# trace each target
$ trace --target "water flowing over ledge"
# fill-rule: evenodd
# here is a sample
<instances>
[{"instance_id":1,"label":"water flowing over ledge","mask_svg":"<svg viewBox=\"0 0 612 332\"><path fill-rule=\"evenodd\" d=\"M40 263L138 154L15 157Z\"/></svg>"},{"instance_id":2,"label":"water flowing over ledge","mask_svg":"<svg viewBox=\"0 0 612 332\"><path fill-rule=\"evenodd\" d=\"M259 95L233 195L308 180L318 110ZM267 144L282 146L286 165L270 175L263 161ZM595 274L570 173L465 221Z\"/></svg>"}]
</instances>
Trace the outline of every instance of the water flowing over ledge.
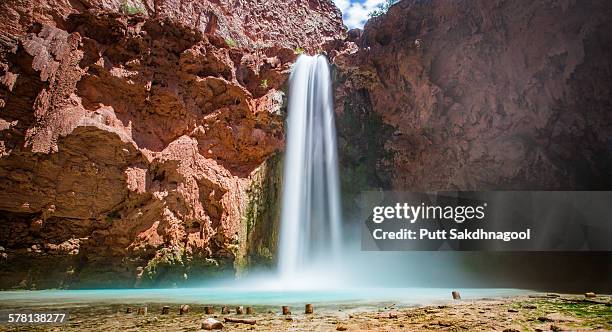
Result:
<instances>
[{"instance_id":1,"label":"water flowing over ledge","mask_svg":"<svg viewBox=\"0 0 612 332\"><path fill-rule=\"evenodd\" d=\"M281 232L279 254L279 273L283 285L293 284L298 279L305 279L324 270L330 272L326 267L334 266L334 262L339 259L342 244L341 237L341 220L338 163L330 70L327 58L321 55L313 56L301 55L294 65L290 80L289 104L287 126L287 142L284 168L281 219Z\"/></svg>"}]
</instances>

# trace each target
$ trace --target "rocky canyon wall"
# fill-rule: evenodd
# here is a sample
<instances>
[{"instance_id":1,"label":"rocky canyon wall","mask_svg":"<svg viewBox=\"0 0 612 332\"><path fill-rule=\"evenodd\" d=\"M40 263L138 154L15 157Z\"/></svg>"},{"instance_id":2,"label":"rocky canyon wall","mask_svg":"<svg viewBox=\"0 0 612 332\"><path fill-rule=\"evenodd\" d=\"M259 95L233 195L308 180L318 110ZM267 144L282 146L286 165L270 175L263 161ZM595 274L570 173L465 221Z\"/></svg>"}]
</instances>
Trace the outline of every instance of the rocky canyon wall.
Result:
<instances>
[{"instance_id":1,"label":"rocky canyon wall","mask_svg":"<svg viewBox=\"0 0 612 332\"><path fill-rule=\"evenodd\" d=\"M246 265L270 266L274 261L278 224L283 128L284 88L291 66L301 49L313 54L324 49L333 61L341 177L345 201L353 212L355 195L365 189L421 190L602 189L612 186L611 168L612 52L612 3L603 0L581 1L474 0L446 1L401 0L385 14L370 20L363 31L344 32L340 13L329 0L148 1L102 0L6 0L0 6L0 288L172 286L201 282L214 275L241 275Z\"/></svg>"},{"instance_id":2,"label":"rocky canyon wall","mask_svg":"<svg viewBox=\"0 0 612 332\"><path fill-rule=\"evenodd\" d=\"M439 1L401 0L385 14L369 20L363 31L351 29L343 46L329 54L334 58L336 83L335 90L341 175L347 222L358 222L359 191L377 189L414 191L459 190L609 190L612 185L612 8L612 2L603 0L576 1L478 0ZM511 287L582 292L585 287L610 292L609 278L612 255L604 252L439 253L428 255L416 253L414 261L451 258L471 278L451 282L463 282L469 287ZM457 271L450 269L448 275L455 277Z\"/></svg>"},{"instance_id":3,"label":"rocky canyon wall","mask_svg":"<svg viewBox=\"0 0 612 332\"><path fill-rule=\"evenodd\" d=\"M401 0L384 15L369 20L363 31L352 30L341 54L334 53L337 75L336 100L344 174L368 174L362 187L380 187L401 190L577 190L609 188L611 184L612 128L612 4L608 1L511 1L499 0L431 1ZM357 118L370 119L367 126Z\"/></svg>"},{"instance_id":4,"label":"rocky canyon wall","mask_svg":"<svg viewBox=\"0 0 612 332\"><path fill-rule=\"evenodd\" d=\"M276 195L263 189L279 185L279 157L275 154L283 148L283 88L298 48L312 51L344 34L340 13L330 1L242 1L117 1L79 0L7 1L0 3L0 288L97 287L167 286L205 281L207 276L240 273L248 261L270 261L275 245L272 239Z\"/></svg>"}]
</instances>

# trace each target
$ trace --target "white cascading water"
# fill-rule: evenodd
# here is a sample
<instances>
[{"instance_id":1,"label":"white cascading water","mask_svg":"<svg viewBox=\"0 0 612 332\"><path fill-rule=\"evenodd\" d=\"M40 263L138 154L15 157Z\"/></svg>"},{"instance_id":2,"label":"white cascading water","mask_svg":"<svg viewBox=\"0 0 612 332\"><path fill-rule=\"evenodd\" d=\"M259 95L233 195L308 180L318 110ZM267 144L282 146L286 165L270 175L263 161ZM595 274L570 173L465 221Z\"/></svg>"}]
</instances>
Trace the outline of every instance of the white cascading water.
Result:
<instances>
[{"instance_id":1,"label":"white cascading water","mask_svg":"<svg viewBox=\"0 0 612 332\"><path fill-rule=\"evenodd\" d=\"M281 217L281 232L279 250L279 270L281 278L286 281L301 279L307 274L321 265L331 265L338 258L341 247L341 220L336 133L333 109L330 68L326 57L301 55L294 66L290 78L287 136L284 166Z\"/></svg>"}]
</instances>

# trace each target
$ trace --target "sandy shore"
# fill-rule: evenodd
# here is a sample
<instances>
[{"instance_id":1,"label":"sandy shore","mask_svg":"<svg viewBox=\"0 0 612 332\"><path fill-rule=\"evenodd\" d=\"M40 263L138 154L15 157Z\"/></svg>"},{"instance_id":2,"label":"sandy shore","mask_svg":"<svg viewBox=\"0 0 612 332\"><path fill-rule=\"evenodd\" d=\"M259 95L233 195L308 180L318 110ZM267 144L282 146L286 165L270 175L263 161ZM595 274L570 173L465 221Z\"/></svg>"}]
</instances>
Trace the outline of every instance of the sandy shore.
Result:
<instances>
[{"instance_id":1,"label":"sandy shore","mask_svg":"<svg viewBox=\"0 0 612 332\"><path fill-rule=\"evenodd\" d=\"M59 326L32 326L0 325L0 330L23 331L200 331L203 320L211 317L223 322L225 331L382 331L560 331L564 330L573 331L587 330L612 331L612 297L599 295L595 298L586 298L582 295L535 294L532 295L504 298L454 301L444 305L398 308L390 304L381 304L379 308L315 307L315 313L310 315L303 314L304 307L292 307L293 315L283 316L277 307L255 307L256 313L252 315L236 315L232 307L232 314L221 315L219 306L215 307L216 314L204 315L203 305L190 305L190 312L179 316L177 305L171 305L169 314L161 315L163 304L147 304L148 314L126 313L128 306L136 309L142 305L111 304L83 305L52 309L69 311L70 318L67 324ZM226 317L255 319L256 325L224 322ZM3 302L0 310L17 309ZM27 310L44 310L45 308L28 306Z\"/></svg>"}]
</instances>

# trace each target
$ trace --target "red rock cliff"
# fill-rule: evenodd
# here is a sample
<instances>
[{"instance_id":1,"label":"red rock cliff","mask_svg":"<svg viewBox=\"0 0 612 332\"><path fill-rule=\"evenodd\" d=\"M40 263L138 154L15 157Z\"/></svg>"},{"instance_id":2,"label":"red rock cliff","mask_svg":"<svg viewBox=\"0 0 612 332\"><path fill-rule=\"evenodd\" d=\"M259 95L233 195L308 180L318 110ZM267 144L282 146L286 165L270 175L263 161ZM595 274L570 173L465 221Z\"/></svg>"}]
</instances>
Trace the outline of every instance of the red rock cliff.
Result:
<instances>
[{"instance_id":1,"label":"red rock cliff","mask_svg":"<svg viewBox=\"0 0 612 332\"><path fill-rule=\"evenodd\" d=\"M612 4L608 1L466 1L429 1L403 0L391 7L386 14L370 20L363 31L351 31L343 53L335 57L338 81L336 92L342 166L345 176L370 182L362 185L346 180L349 190L358 190L364 187L383 187L408 190L575 189L609 188L612 183L610 172L612 149L611 132L612 78Z\"/></svg>"},{"instance_id":2,"label":"red rock cliff","mask_svg":"<svg viewBox=\"0 0 612 332\"><path fill-rule=\"evenodd\" d=\"M254 226L253 200L261 204L260 183L271 170L265 161L283 146L282 89L297 48L313 50L345 33L340 14L330 1L225 1L60 1L8 1L0 3L0 225L0 287L53 287L166 285L197 279L209 274L234 273L246 262L249 232Z\"/></svg>"},{"instance_id":3,"label":"red rock cliff","mask_svg":"<svg viewBox=\"0 0 612 332\"><path fill-rule=\"evenodd\" d=\"M385 14L370 20L363 31L351 30L340 53L332 52L336 66L336 104L340 168L347 221L358 220L358 195L363 189L381 188L411 191L460 190L577 190L610 190L612 184L612 2L604 0L585 1L479 0L401 0ZM475 287L511 287L549 290L587 284L608 289L606 266L610 266L610 254L584 251L579 253L543 252L508 253L490 252L451 255L453 262L472 275Z\"/></svg>"}]
</instances>

